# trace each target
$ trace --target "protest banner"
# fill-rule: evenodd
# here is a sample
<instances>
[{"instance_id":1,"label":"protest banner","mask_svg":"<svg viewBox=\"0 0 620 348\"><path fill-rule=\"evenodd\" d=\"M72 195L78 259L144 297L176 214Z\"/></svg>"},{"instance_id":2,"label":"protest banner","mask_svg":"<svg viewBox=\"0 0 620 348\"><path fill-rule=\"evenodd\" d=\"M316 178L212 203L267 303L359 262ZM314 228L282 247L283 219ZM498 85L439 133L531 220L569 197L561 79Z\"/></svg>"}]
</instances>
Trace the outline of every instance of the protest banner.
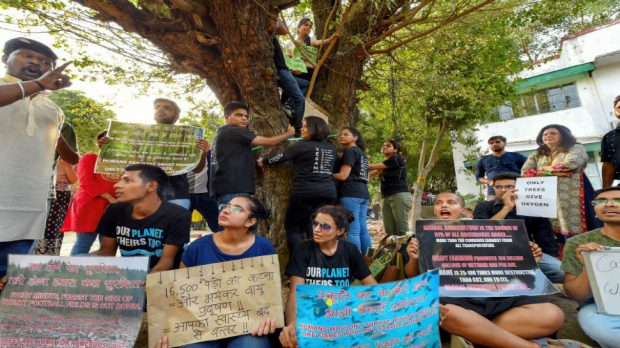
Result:
<instances>
[{"instance_id":1,"label":"protest banner","mask_svg":"<svg viewBox=\"0 0 620 348\"><path fill-rule=\"evenodd\" d=\"M525 216L553 218L557 218L557 176L549 176L547 177L531 177L517 178L516 183L517 194L518 198L516 204L516 211L518 215Z\"/></svg>"},{"instance_id":2,"label":"protest banner","mask_svg":"<svg viewBox=\"0 0 620 348\"><path fill-rule=\"evenodd\" d=\"M317 63L318 59L318 49L317 47L309 46L304 44L300 44L295 46L294 52L294 56L297 57L302 57L302 53L303 51L303 56L310 61L314 63Z\"/></svg>"},{"instance_id":3,"label":"protest banner","mask_svg":"<svg viewBox=\"0 0 620 348\"><path fill-rule=\"evenodd\" d=\"M281 293L281 282L279 264L277 255L269 255L157 273L148 275L146 289L148 302L149 346L153 348L162 335L168 336L170 345L174 347L198 342L214 340L248 334L265 319L275 319L277 327L282 327L284 323Z\"/></svg>"},{"instance_id":4,"label":"protest banner","mask_svg":"<svg viewBox=\"0 0 620 348\"><path fill-rule=\"evenodd\" d=\"M123 173L126 166L132 164L141 163L155 165L161 168L169 175L178 175L186 173L196 167L200 160L201 150L196 147L196 140L204 138L204 129L198 127L177 125L127 123L115 121L111 121L108 131L109 143L101 147L95 168L95 173L114 174Z\"/></svg>"},{"instance_id":5,"label":"protest banner","mask_svg":"<svg viewBox=\"0 0 620 348\"><path fill-rule=\"evenodd\" d=\"M620 248L609 248L611 249L595 252L584 252L583 255L590 285L592 292L598 311L610 315L616 315L620 316Z\"/></svg>"},{"instance_id":6,"label":"protest banner","mask_svg":"<svg viewBox=\"0 0 620 348\"><path fill-rule=\"evenodd\" d=\"M557 293L558 291L539 269L531 251L525 227L522 220L418 220L416 224L416 237L420 243L420 256L419 265L421 272L439 267L440 281L440 297L495 297L530 296Z\"/></svg>"},{"instance_id":7,"label":"protest banner","mask_svg":"<svg viewBox=\"0 0 620 348\"><path fill-rule=\"evenodd\" d=\"M327 346L332 347L368 348L381 347L441 347L439 335L439 296L438 292L439 278L437 269L416 277L400 281L370 286L340 287L300 284L296 286L296 329L299 347L304 348Z\"/></svg>"},{"instance_id":8,"label":"protest banner","mask_svg":"<svg viewBox=\"0 0 620 348\"><path fill-rule=\"evenodd\" d=\"M118 348L133 347L142 323L144 296L144 285L147 271L148 257L117 258L113 257L72 257L17 255L9 255L9 268L7 276L7 283L0 296L0 347L87 347Z\"/></svg>"},{"instance_id":9,"label":"protest banner","mask_svg":"<svg viewBox=\"0 0 620 348\"><path fill-rule=\"evenodd\" d=\"M301 58L297 57L290 57L287 55L285 55L285 62L288 68L292 71L299 71L303 73L307 73L307 68L305 63Z\"/></svg>"}]
</instances>

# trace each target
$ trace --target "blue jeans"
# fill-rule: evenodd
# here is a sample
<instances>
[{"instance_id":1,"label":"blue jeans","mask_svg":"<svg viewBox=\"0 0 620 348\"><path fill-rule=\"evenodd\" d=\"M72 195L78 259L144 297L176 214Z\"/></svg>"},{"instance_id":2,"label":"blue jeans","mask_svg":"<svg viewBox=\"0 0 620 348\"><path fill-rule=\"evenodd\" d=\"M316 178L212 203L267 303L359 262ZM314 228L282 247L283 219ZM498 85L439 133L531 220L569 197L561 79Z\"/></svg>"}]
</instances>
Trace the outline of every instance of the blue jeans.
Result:
<instances>
[{"instance_id":1,"label":"blue jeans","mask_svg":"<svg viewBox=\"0 0 620 348\"><path fill-rule=\"evenodd\" d=\"M35 245L34 240L15 240L17 241L0 242L0 278L5 276L7 272L8 268L8 254L31 254Z\"/></svg>"},{"instance_id":2,"label":"blue jeans","mask_svg":"<svg viewBox=\"0 0 620 348\"><path fill-rule=\"evenodd\" d=\"M365 253L368 248L372 247L372 243L367 228L367 212L370 199L353 197L340 197L340 204L350 210L354 214L354 219L349 226L348 235L348 241L355 245L362 253Z\"/></svg>"},{"instance_id":3,"label":"blue jeans","mask_svg":"<svg viewBox=\"0 0 620 348\"><path fill-rule=\"evenodd\" d=\"M211 231L215 232L219 230L218 223L218 214L219 214L217 201L211 197L209 193L199 193L195 194L190 194L190 212L196 210L202 215Z\"/></svg>"},{"instance_id":4,"label":"blue jeans","mask_svg":"<svg viewBox=\"0 0 620 348\"><path fill-rule=\"evenodd\" d=\"M278 70L279 85L286 94L288 94L293 101L295 108L295 120L293 125L298 132L301 127L302 120L305 110L305 94L309 85L309 81L298 78L295 77L290 70L280 69L282 70Z\"/></svg>"},{"instance_id":5,"label":"blue jeans","mask_svg":"<svg viewBox=\"0 0 620 348\"><path fill-rule=\"evenodd\" d=\"M94 232L76 232L76 240L74 245L71 250L70 255L71 256L84 255L89 253L92 246L94 242L98 235L98 233ZM102 235L99 235L99 242L101 243L102 239Z\"/></svg>"},{"instance_id":6,"label":"blue jeans","mask_svg":"<svg viewBox=\"0 0 620 348\"><path fill-rule=\"evenodd\" d=\"M173 200L168 200L168 202L182 207L186 209L187 210L189 210L190 206L190 199L171 199Z\"/></svg>"},{"instance_id":7,"label":"blue jeans","mask_svg":"<svg viewBox=\"0 0 620 348\"><path fill-rule=\"evenodd\" d=\"M237 336L235 337L211 341L197 343L181 346L187 348L256 348L271 348L270 342L268 336L254 336L247 334L248 335Z\"/></svg>"},{"instance_id":8,"label":"blue jeans","mask_svg":"<svg viewBox=\"0 0 620 348\"><path fill-rule=\"evenodd\" d=\"M586 334L604 348L615 348L620 347L620 316L614 316L598 313L595 304L587 304L580 309L578 313L578 321L581 327Z\"/></svg>"},{"instance_id":9,"label":"blue jeans","mask_svg":"<svg viewBox=\"0 0 620 348\"><path fill-rule=\"evenodd\" d=\"M554 257L544 253L538 265L540 269L543 273L551 282L556 283L562 283L564 279L564 273L561 269L561 261Z\"/></svg>"}]
</instances>

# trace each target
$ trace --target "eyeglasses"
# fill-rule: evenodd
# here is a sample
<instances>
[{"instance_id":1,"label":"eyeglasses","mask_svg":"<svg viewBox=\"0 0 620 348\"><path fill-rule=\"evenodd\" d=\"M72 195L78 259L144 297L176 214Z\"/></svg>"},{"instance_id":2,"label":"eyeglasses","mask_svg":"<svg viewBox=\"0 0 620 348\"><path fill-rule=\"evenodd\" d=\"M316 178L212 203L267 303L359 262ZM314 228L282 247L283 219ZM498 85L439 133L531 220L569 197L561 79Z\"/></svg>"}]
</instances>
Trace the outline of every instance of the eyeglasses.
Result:
<instances>
[{"instance_id":1,"label":"eyeglasses","mask_svg":"<svg viewBox=\"0 0 620 348\"><path fill-rule=\"evenodd\" d=\"M498 186L494 186L495 190L501 191L506 190L510 190L515 189L515 185L496 185Z\"/></svg>"},{"instance_id":2,"label":"eyeglasses","mask_svg":"<svg viewBox=\"0 0 620 348\"><path fill-rule=\"evenodd\" d=\"M620 198L614 198L612 199L595 199L591 201L591 204L594 206L601 206L605 205L609 202L611 201L612 202L614 206L620 206Z\"/></svg>"},{"instance_id":3,"label":"eyeglasses","mask_svg":"<svg viewBox=\"0 0 620 348\"><path fill-rule=\"evenodd\" d=\"M332 230L332 228L331 224L323 222L321 222L314 220L313 219L312 224L313 229L319 227L320 230L324 232L328 232Z\"/></svg>"},{"instance_id":4,"label":"eyeglasses","mask_svg":"<svg viewBox=\"0 0 620 348\"><path fill-rule=\"evenodd\" d=\"M235 214L237 213L244 212L245 210L243 207L235 205L227 204L222 204L218 206L219 210L219 211L223 211L225 209L229 209L230 212Z\"/></svg>"}]
</instances>

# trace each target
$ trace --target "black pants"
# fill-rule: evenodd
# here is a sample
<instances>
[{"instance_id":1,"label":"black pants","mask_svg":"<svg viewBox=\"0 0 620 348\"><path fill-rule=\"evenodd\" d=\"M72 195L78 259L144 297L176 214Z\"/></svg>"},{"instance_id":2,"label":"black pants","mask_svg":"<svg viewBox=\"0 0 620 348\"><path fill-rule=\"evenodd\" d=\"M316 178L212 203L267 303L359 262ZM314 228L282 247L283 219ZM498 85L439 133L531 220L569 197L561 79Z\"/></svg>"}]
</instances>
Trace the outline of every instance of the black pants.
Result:
<instances>
[{"instance_id":1,"label":"black pants","mask_svg":"<svg viewBox=\"0 0 620 348\"><path fill-rule=\"evenodd\" d=\"M337 196L313 196L305 194L303 195L291 194L289 198L284 224L285 229L287 236L287 244L290 256L294 249L306 239L312 238L312 216L319 207L330 204L335 204L337 200Z\"/></svg>"}]
</instances>

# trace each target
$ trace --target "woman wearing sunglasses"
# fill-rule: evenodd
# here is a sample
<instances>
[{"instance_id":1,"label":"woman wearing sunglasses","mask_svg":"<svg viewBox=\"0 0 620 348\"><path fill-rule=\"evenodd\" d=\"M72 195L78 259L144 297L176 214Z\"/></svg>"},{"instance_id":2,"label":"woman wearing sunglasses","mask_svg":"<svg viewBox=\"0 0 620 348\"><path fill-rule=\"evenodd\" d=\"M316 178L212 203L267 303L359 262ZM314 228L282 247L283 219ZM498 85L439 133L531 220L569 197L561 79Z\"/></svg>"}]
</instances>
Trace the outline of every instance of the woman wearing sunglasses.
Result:
<instances>
[{"instance_id":1,"label":"woman wearing sunglasses","mask_svg":"<svg viewBox=\"0 0 620 348\"><path fill-rule=\"evenodd\" d=\"M191 243L184 252L180 268L191 267L267 255L275 255L276 251L269 240L255 233L259 219L268 217L268 212L256 198L248 195L241 195L232 199L228 204L220 206L220 213L218 219L218 224L225 229L222 231L202 237ZM221 347L234 348L250 347L265 348L271 347L267 335L275 331L275 320L267 319L253 329L251 335L245 335L213 341L191 344L183 347L202 348L217 348Z\"/></svg>"},{"instance_id":2,"label":"woman wearing sunglasses","mask_svg":"<svg viewBox=\"0 0 620 348\"><path fill-rule=\"evenodd\" d=\"M287 324L280 335L280 341L285 348L297 346L295 327L296 309L296 284L313 284L344 287L348 287L356 279L360 280L363 285L372 285L377 284L370 271L364 262L362 255L354 245L338 238L343 236L354 217L347 208L341 206L327 205L318 209L312 222L313 230L313 239L305 241L299 245L290 259L286 273L290 278L290 286L288 300L286 306L285 315Z\"/></svg>"}]
</instances>

